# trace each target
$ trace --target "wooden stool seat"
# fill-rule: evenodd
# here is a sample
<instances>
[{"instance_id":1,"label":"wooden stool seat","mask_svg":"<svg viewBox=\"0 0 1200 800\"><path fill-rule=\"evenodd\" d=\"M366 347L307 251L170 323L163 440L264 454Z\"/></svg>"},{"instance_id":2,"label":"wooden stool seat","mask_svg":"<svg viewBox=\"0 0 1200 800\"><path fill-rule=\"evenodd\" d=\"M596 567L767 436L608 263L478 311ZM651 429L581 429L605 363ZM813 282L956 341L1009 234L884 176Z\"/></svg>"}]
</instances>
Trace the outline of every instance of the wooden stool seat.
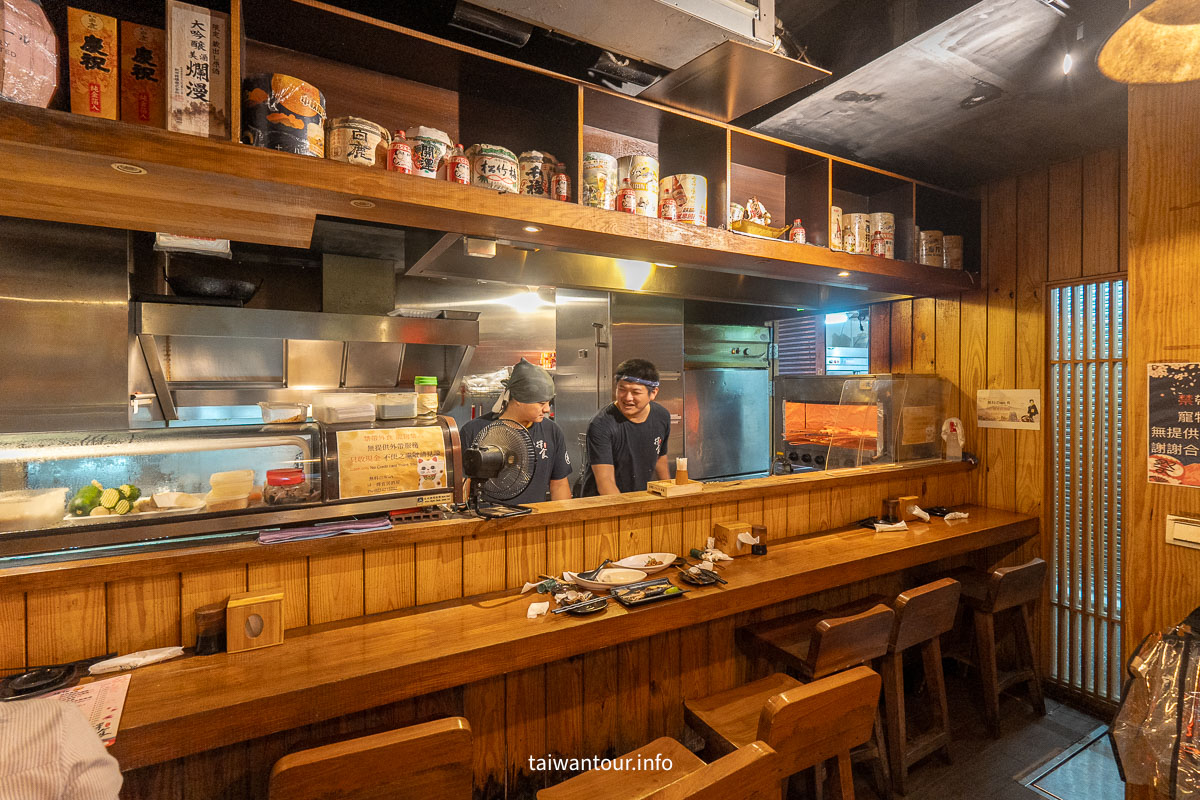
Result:
<instances>
[{"instance_id":1,"label":"wooden stool seat","mask_svg":"<svg viewBox=\"0 0 1200 800\"><path fill-rule=\"evenodd\" d=\"M787 616L740 628L736 632L738 643L749 653L781 663L798 677L805 681L827 676L844 669L868 663L886 653L894 617L892 609L882 604L878 604L845 616L836 616L836 612L817 610Z\"/></svg>"},{"instance_id":2,"label":"wooden stool seat","mask_svg":"<svg viewBox=\"0 0 1200 800\"><path fill-rule=\"evenodd\" d=\"M618 758L633 758L635 763L661 765L663 760L654 761L659 754L671 762L671 769L589 770L552 787L545 788L537 793L538 800L574 800L581 797L637 798L644 797L677 781L686 775L704 767L706 763L673 738L663 737Z\"/></svg>"},{"instance_id":3,"label":"wooden stool seat","mask_svg":"<svg viewBox=\"0 0 1200 800\"><path fill-rule=\"evenodd\" d=\"M713 752L734 752L746 740L764 742L778 753L781 796L786 796L787 787L786 776L832 761L836 762L838 785L844 798L853 799L853 780L850 768L850 750L870 739L877 712L880 682L878 674L866 667L857 667L804 685L789 676L779 674L705 698L685 702L685 719L689 726L703 735Z\"/></svg>"},{"instance_id":4,"label":"wooden stool seat","mask_svg":"<svg viewBox=\"0 0 1200 800\"><path fill-rule=\"evenodd\" d=\"M962 584L962 602L972 613L978 666L984 691L985 715L990 733L995 739L1000 736L999 711L1000 694L1015 685L1027 683L1031 702L1037 715L1044 716L1046 711L1040 675L1033 647L1033 628L1030 609L1041 600L1047 572L1046 562L1038 557L1022 565L999 568L989 574L973 570L959 570L949 574ZM1016 670L1001 675L997 663L997 618L1012 629L1019 663Z\"/></svg>"},{"instance_id":5,"label":"wooden stool seat","mask_svg":"<svg viewBox=\"0 0 1200 800\"><path fill-rule=\"evenodd\" d=\"M887 726L887 745L892 783L898 793L905 794L908 769L918 761L939 750L949 762L950 726L939 637L953 627L962 586L954 579L942 579L901 593L892 603L895 619L886 655L882 661L885 715ZM903 671L903 654L906 649L920 646L922 652L925 682L937 716L937 723L928 732L909 738Z\"/></svg>"},{"instance_id":6,"label":"wooden stool seat","mask_svg":"<svg viewBox=\"0 0 1200 800\"><path fill-rule=\"evenodd\" d=\"M278 760L272 769L269 786L269 800L324 800L333 797L343 800L417 800L434 797L450 800L471 800L473 789L473 758L471 728L465 718L453 717L292 753Z\"/></svg>"}]
</instances>

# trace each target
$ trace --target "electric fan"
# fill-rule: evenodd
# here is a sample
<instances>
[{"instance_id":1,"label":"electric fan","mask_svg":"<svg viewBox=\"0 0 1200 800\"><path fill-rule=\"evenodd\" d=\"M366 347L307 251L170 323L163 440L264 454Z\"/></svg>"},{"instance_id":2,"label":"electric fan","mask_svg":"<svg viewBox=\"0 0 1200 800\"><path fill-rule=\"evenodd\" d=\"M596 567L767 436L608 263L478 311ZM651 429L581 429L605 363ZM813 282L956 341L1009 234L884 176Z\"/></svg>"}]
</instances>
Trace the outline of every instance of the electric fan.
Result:
<instances>
[{"instance_id":1,"label":"electric fan","mask_svg":"<svg viewBox=\"0 0 1200 800\"><path fill-rule=\"evenodd\" d=\"M498 501L510 500L524 491L532 479L535 456L533 442L528 432L518 424L507 420L496 420L482 429L471 446L463 452L464 475L471 480L471 490L467 508L482 518L501 518L530 513L532 509L524 506L508 505Z\"/></svg>"}]
</instances>

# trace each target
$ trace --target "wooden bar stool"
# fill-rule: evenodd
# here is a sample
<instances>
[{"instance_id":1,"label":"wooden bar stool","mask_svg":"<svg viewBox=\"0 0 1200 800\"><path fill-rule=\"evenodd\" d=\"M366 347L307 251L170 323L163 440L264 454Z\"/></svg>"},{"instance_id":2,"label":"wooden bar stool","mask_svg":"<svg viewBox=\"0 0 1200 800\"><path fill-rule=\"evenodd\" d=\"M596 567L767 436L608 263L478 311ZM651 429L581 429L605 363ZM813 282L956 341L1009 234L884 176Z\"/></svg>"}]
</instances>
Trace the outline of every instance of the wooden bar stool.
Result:
<instances>
[{"instance_id":1,"label":"wooden bar stool","mask_svg":"<svg viewBox=\"0 0 1200 800\"><path fill-rule=\"evenodd\" d=\"M449 800L471 800L473 788L471 728L465 718L453 717L289 754L276 762L270 775L269 800L325 800L334 796L340 800L424 800L433 797Z\"/></svg>"},{"instance_id":2,"label":"wooden bar stool","mask_svg":"<svg viewBox=\"0 0 1200 800\"><path fill-rule=\"evenodd\" d=\"M886 654L894 626L895 612L880 602L863 609L870 601L858 602L827 611L816 610L771 620L737 629L736 635L739 645L749 654L783 666L788 673L806 682L824 677L852 667L871 664ZM890 800L892 785L884 742L882 721L877 713L874 732L866 746L855 754L857 759L871 763L878 792L886 800ZM818 792L821 784L821 769L815 776Z\"/></svg>"},{"instance_id":3,"label":"wooden bar stool","mask_svg":"<svg viewBox=\"0 0 1200 800\"><path fill-rule=\"evenodd\" d=\"M857 667L804 685L790 676L777 673L761 680L714 695L685 702L685 722L704 737L710 749L727 753L755 741L762 741L775 750L780 760L780 797L786 798L788 776L831 761L835 763L837 778L833 785L844 800L853 800L853 780L850 764L850 750L870 740L877 713L880 684L880 676L867 667Z\"/></svg>"},{"instance_id":4,"label":"wooden bar stool","mask_svg":"<svg viewBox=\"0 0 1200 800\"><path fill-rule=\"evenodd\" d=\"M761 741L753 742L709 764L703 762L673 738L662 738L613 760L636 764L662 764L659 755L672 761L672 770L652 769L590 770L555 786L537 792L537 800L576 800L581 797L597 797L615 800L779 800L780 761L774 750Z\"/></svg>"},{"instance_id":5,"label":"wooden bar stool","mask_svg":"<svg viewBox=\"0 0 1200 800\"><path fill-rule=\"evenodd\" d=\"M914 763L939 750L949 763L950 734L948 708L942 663L940 637L952 628L955 620L961 587L956 580L945 578L901 593L891 604L896 616L882 667L887 744L893 788L900 794L905 794L908 769ZM909 741L906 712L903 669L903 652L918 645L921 649L926 687L936 707L937 722L931 730Z\"/></svg>"},{"instance_id":6,"label":"wooden bar stool","mask_svg":"<svg viewBox=\"0 0 1200 800\"><path fill-rule=\"evenodd\" d=\"M1041 599L1047 570L1046 562L1039 557L1019 566L998 568L989 574L974 570L962 570L950 574L962 584L962 602L972 613L978 662L984 691L985 714L992 738L1000 737L999 712L999 695L1009 687L1022 683L1028 684L1031 702L1037 715L1045 715L1046 711L1040 675L1032 645L1033 635L1030 608ZM996 627L997 617L1011 626L1014 636L1019 664L1016 670L1001 677L998 673Z\"/></svg>"}]
</instances>

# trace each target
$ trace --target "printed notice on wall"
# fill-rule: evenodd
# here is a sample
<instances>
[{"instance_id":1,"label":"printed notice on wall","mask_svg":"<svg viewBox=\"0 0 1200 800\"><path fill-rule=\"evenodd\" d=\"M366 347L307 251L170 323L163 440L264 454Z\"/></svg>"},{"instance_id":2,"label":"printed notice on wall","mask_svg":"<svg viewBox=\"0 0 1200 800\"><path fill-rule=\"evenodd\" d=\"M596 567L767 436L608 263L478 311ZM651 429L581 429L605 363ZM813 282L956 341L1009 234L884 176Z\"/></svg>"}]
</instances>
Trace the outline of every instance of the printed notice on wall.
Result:
<instances>
[{"instance_id":1,"label":"printed notice on wall","mask_svg":"<svg viewBox=\"0 0 1200 800\"><path fill-rule=\"evenodd\" d=\"M445 446L441 426L338 431L337 446L340 499L398 493L442 489L447 487Z\"/></svg>"},{"instance_id":2,"label":"printed notice on wall","mask_svg":"<svg viewBox=\"0 0 1200 800\"><path fill-rule=\"evenodd\" d=\"M1148 366L1149 414L1148 482L1200 487L1200 363L1152 363Z\"/></svg>"},{"instance_id":3,"label":"printed notice on wall","mask_svg":"<svg viewBox=\"0 0 1200 800\"><path fill-rule=\"evenodd\" d=\"M1040 411L1041 401L1040 389L993 389L977 391L977 426L983 428L994 428L1028 430L1040 430Z\"/></svg>"}]
</instances>

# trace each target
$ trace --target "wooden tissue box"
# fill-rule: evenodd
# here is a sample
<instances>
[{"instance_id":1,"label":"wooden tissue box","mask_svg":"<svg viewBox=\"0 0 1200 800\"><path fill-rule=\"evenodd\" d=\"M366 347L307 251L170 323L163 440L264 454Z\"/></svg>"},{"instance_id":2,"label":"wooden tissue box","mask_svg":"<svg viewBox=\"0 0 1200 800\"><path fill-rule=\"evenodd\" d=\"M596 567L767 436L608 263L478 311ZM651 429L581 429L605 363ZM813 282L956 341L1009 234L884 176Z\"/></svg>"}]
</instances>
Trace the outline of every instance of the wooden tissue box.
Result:
<instances>
[{"instance_id":1,"label":"wooden tissue box","mask_svg":"<svg viewBox=\"0 0 1200 800\"><path fill-rule=\"evenodd\" d=\"M226 630L227 652L233 653L275 645L283 644L283 590L263 590L239 593L230 596L226 608Z\"/></svg>"},{"instance_id":2,"label":"wooden tissue box","mask_svg":"<svg viewBox=\"0 0 1200 800\"><path fill-rule=\"evenodd\" d=\"M678 484L673 480L659 480L648 482L647 491L666 497L671 497L687 495L698 493L702 490L705 484L699 481L692 481L682 484Z\"/></svg>"}]
</instances>

